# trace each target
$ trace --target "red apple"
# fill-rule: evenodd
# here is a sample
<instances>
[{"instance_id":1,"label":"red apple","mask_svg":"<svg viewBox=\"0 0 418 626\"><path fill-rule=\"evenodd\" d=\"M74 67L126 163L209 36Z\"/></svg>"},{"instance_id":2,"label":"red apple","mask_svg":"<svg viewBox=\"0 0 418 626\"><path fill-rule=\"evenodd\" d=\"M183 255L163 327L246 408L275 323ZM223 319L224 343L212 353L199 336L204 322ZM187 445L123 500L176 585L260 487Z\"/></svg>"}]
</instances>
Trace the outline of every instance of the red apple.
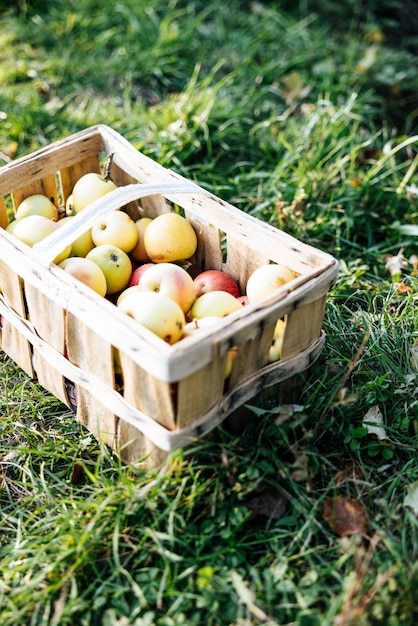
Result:
<instances>
[{"instance_id":1,"label":"red apple","mask_svg":"<svg viewBox=\"0 0 418 626\"><path fill-rule=\"evenodd\" d=\"M238 300L242 305L243 306L245 306L249 304L248 296L246 295L242 295L237 298Z\"/></svg>"},{"instance_id":2,"label":"red apple","mask_svg":"<svg viewBox=\"0 0 418 626\"><path fill-rule=\"evenodd\" d=\"M197 296L198 297L203 294L212 291L224 291L229 293L235 297L240 297L240 292L239 287L235 279L230 275L224 271L212 269L213 270L206 270L197 275L194 280Z\"/></svg>"},{"instance_id":3,"label":"red apple","mask_svg":"<svg viewBox=\"0 0 418 626\"><path fill-rule=\"evenodd\" d=\"M128 286L130 287L138 284L144 272L155 265L154 263L145 263L141 265L140 265L133 270Z\"/></svg>"},{"instance_id":4,"label":"red apple","mask_svg":"<svg viewBox=\"0 0 418 626\"><path fill-rule=\"evenodd\" d=\"M140 290L160 293L174 300L181 308L184 313L188 312L192 306L196 298L196 294L193 280L188 272L180 266L170 262L168 263L159 263L146 270L141 277L138 286Z\"/></svg>"}]
</instances>

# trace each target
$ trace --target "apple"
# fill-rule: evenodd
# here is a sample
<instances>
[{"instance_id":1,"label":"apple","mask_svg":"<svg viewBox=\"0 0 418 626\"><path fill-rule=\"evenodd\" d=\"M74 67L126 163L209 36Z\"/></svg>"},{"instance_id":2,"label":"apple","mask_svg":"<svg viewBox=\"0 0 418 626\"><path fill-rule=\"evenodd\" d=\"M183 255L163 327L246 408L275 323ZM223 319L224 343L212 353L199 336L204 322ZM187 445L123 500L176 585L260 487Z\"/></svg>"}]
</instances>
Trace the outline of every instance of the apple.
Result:
<instances>
[{"instance_id":1,"label":"apple","mask_svg":"<svg viewBox=\"0 0 418 626\"><path fill-rule=\"evenodd\" d=\"M248 279L246 287L246 294L250 304L261 299L268 295L286 283L294 279L296 275L294 272L287 267L276 264L269 264L260 267L253 272Z\"/></svg>"},{"instance_id":2,"label":"apple","mask_svg":"<svg viewBox=\"0 0 418 626\"><path fill-rule=\"evenodd\" d=\"M105 216L97 223L92 227L91 232L93 241L96 246L104 244L111 244L116 246L128 254L135 246L138 240L138 231L134 220L126 213L116 210Z\"/></svg>"},{"instance_id":3,"label":"apple","mask_svg":"<svg viewBox=\"0 0 418 626\"><path fill-rule=\"evenodd\" d=\"M274 331L272 342L269 351L269 362L271 363L279 360L281 356L281 353L284 335L285 325L285 320L279 319L276 324Z\"/></svg>"},{"instance_id":4,"label":"apple","mask_svg":"<svg viewBox=\"0 0 418 626\"><path fill-rule=\"evenodd\" d=\"M195 253L197 246L197 237L193 228L187 219L176 213L172 212L161 214L154 218L144 231L144 244L145 250L151 261L157 263L177 261L188 259Z\"/></svg>"},{"instance_id":5,"label":"apple","mask_svg":"<svg viewBox=\"0 0 418 626\"><path fill-rule=\"evenodd\" d=\"M106 279L104 273L98 265L89 259L82 257L71 257L66 259L59 264L59 267L94 290L100 295L104 297L106 295L107 287Z\"/></svg>"},{"instance_id":6,"label":"apple","mask_svg":"<svg viewBox=\"0 0 418 626\"><path fill-rule=\"evenodd\" d=\"M131 250L130 254L133 259L138 262L142 263L150 261L150 259L145 249L144 242L144 234L146 229L151 222L152 218L147 217L143 217L135 221L138 234L138 238L136 246Z\"/></svg>"},{"instance_id":7,"label":"apple","mask_svg":"<svg viewBox=\"0 0 418 626\"><path fill-rule=\"evenodd\" d=\"M229 274L221 270L209 269L211 270L206 270L197 275L194 280L197 297L210 291L221 290L230 293L235 297L240 297L240 292L239 287L235 279Z\"/></svg>"},{"instance_id":8,"label":"apple","mask_svg":"<svg viewBox=\"0 0 418 626\"><path fill-rule=\"evenodd\" d=\"M234 312L242 309L241 303L230 293L223 291L210 291L199 296L195 301L191 309L190 314L192 319L210 316L224 317Z\"/></svg>"},{"instance_id":9,"label":"apple","mask_svg":"<svg viewBox=\"0 0 418 626\"><path fill-rule=\"evenodd\" d=\"M8 223L10 224L7 225L5 230L9 233L13 235L15 227L19 222L19 221L15 219L12 221Z\"/></svg>"},{"instance_id":10,"label":"apple","mask_svg":"<svg viewBox=\"0 0 418 626\"><path fill-rule=\"evenodd\" d=\"M57 221L58 217L58 208L53 204L49 198L41 194L35 194L25 198L19 205L16 211L15 217L18 219L32 215L40 215L48 218Z\"/></svg>"},{"instance_id":11,"label":"apple","mask_svg":"<svg viewBox=\"0 0 418 626\"><path fill-rule=\"evenodd\" d=\"M95 246L92 237L91 232L91 228L81 235L72 243L70 257L85 257ZM69 215L60 219L57 223L60 227L61 226L73 219L74 216Z\"/></svg>"},{"instance_id":12,"label":"apple","mask_svg":"<svg viewBox=\"0 0 418 626\"><path fill-rule=\"evenodd\" d=\"M174 344L182 337L185 320L184 314L179 305L170 298L160 293L149 291L143 291L137 290L127 295L118 305L119 309L147 328L169 344Z\"/></svg>"},{"instance_id":13,"label":"apple","mask_svg":"<svg viewBox=\"0 0 418 626\"><path fill-rule=\"evenodd\" d=\"M124 289L128 284L131 276L132 266L129 256L121 249L111 244L102 244L92 249L85 258L89 259L98 265L102 270L105 276L107 285L107 294L114 294Z\"/></svg>"},{"instance_id":14,"label":"apple","mask_svg":"<svg viewBox=\"0 0 418 626\"><path fill-rule=\"evenodd\" d=\"M121 291L117 296L115 303L118 307L124 298L125 298L129 295L140 291L137 285L129 286L129 285Z\"/></svg>"},{"instance_id":15,"label":"apple","mask_svg":"<svg viewBox=\"0 0 418 626\"><path fill-rule=\"evenodd\" d=\"M116 189L116 185L110 179L106 180L99 174L94 172L90 172L83 175L75 184L72 191L72 205L74 213L78 213L91 203L115 189Z\"/></svg>"},{"instance_id":16,"label":"apple","mask_svg":"<svg viewBox=\"0 0 418 626\"><path fill-rule=\"evenodd\" d=\"M197 317L193 320L186 323L183 330L183 338L193 336L206 329L218 325L222 324L222 319L217 316L209 316L198 319Z\"/></svg>"},{"instance_id":17,"label":"apple","mask_svg":"<svg viewBox=\"0 0 418 626\"><path fill-rule=\"evenodd\" d=\"M174 300L181 308L185 314L189 311L196 299L196 292L193 280L189 273L180 266L173 263L158 263L143 272L138 284L139 290L158 292Z\"/></svg>"},{"instance_id":18,"label":"apple","mask_svg":"<svg viewBox=\"0 0 418 626\"><path fill-rule=\"evenodd\" d=\"M18 219L12 222L13 226L10 230L14 236L29 246L32 247L54 231L59 227L58 223L47 217L40 215L28 215L28 216ZM66 258L68 257L71 251L71 243L60 253L57 256L54 261L57 265Z\"/></svg>"},{"instance_id":19,"label":"apple","mask_svg":"<svg viewBox=\"0 0 418 626\"><path fill-rule=\"evenodd\" d=\"M128 287L134 286L138 284L144 272L155 265L155 264L151 262L149 263L145 263L141 265L140 265L133 270L129 283Z\"/></svg>"},{"instance_id":20,"label":"apple","mask_svg":"<svg viewBox=\"0 0 418 626\"><path fill-rule=\"evenodd\" d=\"M225 379L229 377L231 375L233 364L234 361L238 351L238 346L233 346L235 347L230 348L227 354L227 356L225 368Z\"/></svg>"},{"instance_id":21,"label":"apple","mask_svg":"<svg viewBox=\"0 0 418 626\"><path fill-rule=\"evenodd\" d=\"M249 304L248 296L246 295L242 295L237 298L239 302L240 302L242 306L245 306Z\"/></svg>"},{"instance_id":22,"label":"apple","mask_svg":"<svg viewBox=\"0 0 418 626\"><path fill-rule=\"evenodd\" d=\"M73 205L73 197L71 193L67 198L67 199L65 203L65 212L66 216L73 216L75 213Z\"/></svg>"}]
</instances>

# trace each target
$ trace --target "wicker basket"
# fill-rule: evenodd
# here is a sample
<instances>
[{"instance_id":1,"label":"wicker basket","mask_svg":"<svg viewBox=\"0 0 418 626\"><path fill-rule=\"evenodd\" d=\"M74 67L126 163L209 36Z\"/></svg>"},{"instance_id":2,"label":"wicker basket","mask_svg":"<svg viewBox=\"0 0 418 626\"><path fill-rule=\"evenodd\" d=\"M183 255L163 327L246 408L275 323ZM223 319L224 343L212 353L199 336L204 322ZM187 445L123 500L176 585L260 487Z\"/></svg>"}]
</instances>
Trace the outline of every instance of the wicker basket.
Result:
<instances>
[{"instance_id":1,"label":"wicker basket","mask_svg":"<svg viewBox=\"0 0 418 626\"><path fill-rule=\"evenodd\" d=\"M266 387L287 379L307 369L320 353L324 339L322 328L326 295L336 280L337 262L332 256L300 242L279 230L248 215L140 153L127 141L107 126L98 125L64 139L0 168L0 282L1 348L31 377L76 412L77 419L90 431L119 453L124 461L134 461L148 456L154 465L170 450L181 447L210 432L232 412ZM295 279L274 292L271 297L228 316L216 331L208 329L170 346L124 314L113 304L73 278L52 262L56 255L105 214L121 205L134 219L144 215L152 217L174 209L181 211L194 227L198 240L197 252L191 260L190 272L194 275L206 269L223 269L234 276L243 290L250 274L258 267L271 261L284 264L295 272ZM8 223L8 211L33 192L45 194L62 207L80 175L92 171L101 172L104 158L113 154L111 176L118 188L80 213L72 220L33 248L26 246L4 230ZM277 318L284 318L286 323L281 359L269 365L268 354ZM225 381L225 366L229 350L236 345L237 351L230 376Z\"/></svg>"}]
</instances>

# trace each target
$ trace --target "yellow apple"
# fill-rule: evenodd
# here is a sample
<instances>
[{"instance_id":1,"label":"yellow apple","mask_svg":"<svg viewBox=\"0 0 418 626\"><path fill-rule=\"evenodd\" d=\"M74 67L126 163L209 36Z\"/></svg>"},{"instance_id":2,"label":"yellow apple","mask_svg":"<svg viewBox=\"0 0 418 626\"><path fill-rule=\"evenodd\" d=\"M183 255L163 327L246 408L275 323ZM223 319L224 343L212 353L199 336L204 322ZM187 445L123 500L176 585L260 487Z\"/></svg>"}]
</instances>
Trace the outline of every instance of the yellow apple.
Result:
<instances>
[{"instance_id":1,"label":"yellow apple","mask_svg":"<svg viewBox=\"0 0 418 626\"><path fill-rule=\"evenodd\" d=\"M246 287L246 294L250 303L253 303L265 297L286 283L292 280L296 277L295 273L287 267L276 264L269 264L260 267L253 272L248 279Z\"/></svg>"},{"instance_id":2,"label":"yellow apple","mask_svg":"<svg viewBox=\"0 0 418 626\"><path fill-rule=\"evenodd\" d=\"M111 244L116 246L128 254L136 245L138 240L138 231L134 220L125 212L116 210L105 216L91 228L92 238L95 245Z\"/></svg>"},{"instance_id":3,"label":"yellow apple","mask_svg":"<svg viewBox=\"0 0 418 626\"><path fill-rule=\"evenodd\" d=\"M157 263L177 261L188 259L195 253L197 246L197 237L193 228L187 219L176 213L171 212L162 214L154 218L147 226L144 233L144 244L145 250L151 261Z\"/></svg>"},{"instance_id":4,"label":"yellow apple","mask_svg":"<svg viewBox=\"0 0 418 626\"><path fill-rule=\"evenodd\" d=\"M6 228L6 231L11 234L13 235L14 230L17 224L18 224L18 220L14 219L13 221L9 222L9 223Z\"/></svg>"},{"instance_id":5,"label":"yellow apple","mask_svg":"<svg viewBox=\"0 0 418 626\"><path fill-rule=\"evenodd\" d=\"M135 222L138 233L138 240L136 246L131 250L130 254L132 258L136 261L140 263L144 263L150 261L150 259L145 249L144 242L144 234L147 227L151 223L152 219L147 217L142 217Z\"/></svg>"},{"instance_id":6,"label":"yellow apple","mask_svg":"<svg viewBox=\"0 0 418 626\"><path fill-rule=\"evenodd\" d=\"M95 246L92 237L91 232L91 228L77 238L72 244L70 256L73 257L85 257ZM57 222L60 227L72 220L74 216L70 215L62 218Z\"/></svg>"},{"instance_id":7,"label":"yellow apple","mask_svg":"<svg viewBox=\"0 0 418 626\"><path fill-rule=\"evenodd\" d=\"M209 316L224 317L236 311L242 310L242 305L238 299L228 292L215 290L203 294L196 299L191 309L191 318L201 318Z\"/></svg>"},{"instance_id":8,"label":"yellow apple","mask_svg":"<svg viewBox=\"0 0 418 626\"><path fill-rule=\"evenodd\" d=\"M106 295L107 287L106 279L104 273L98 265L89 259L82 257L71 257L66 259L59 264L59 267L71 275L91 288L103 297Z\"/></svg>"},{"instance_id":9,"label":"yellow apple","mask_svg":"<svg viewBox=\"0 0 418 626\"><path fill-rule=\"evenodd\" d=\"M225 379L229 377L231 374L234 361L238 351L238 348L239 347L235 346L228 350L225 368Z\"/></svg>"},{"instance_id":10,"label":"yellow apple","mask_svg":"<svg viewBox=\"0 0 418 626\"><path fill-rule=\"evenodd\" d=\"M65 203L65 210L66 216L73 216L75 213L73 205L73 198L72 194L70 194L67 199Z\"/></svg>"},{"instance_id":11,"label":"yellow apple","mask_svg":"<svg viewBox=\"0 0 418 626\"><path fill-rule=\"evenodd\" d=\"M14 236L29 246L32 247L54 231L59 227L58 223L49 218L39 215L29 215L14 221L14 225L11 231ZM69 256L71 249L71 243L54 259L54 263L58 264Z\"/></svg>"},{"instance_id":12,"label":"yellow apple","mask_svg":"<svg viewBox=\"0 0 418 626\"><path fill-rule=\"evenodd\" d=\"M110 180L106 180L98 173L91 172L82 176L75 184L72 191L72 205L74 213L78 213L91 203L115 189L116 189L116 185Z\"/></svg>"},{"instance_id":13,"label":"yellow apple","mask_svg":"<svg viewBox=\"0 0 418 626\"><path fill-rule=\"evenodd\" d=\"M222 319L217 316L208 316L201 318L196 318L191 321L186 323L183 330L183 338L191 337L209 328L222 324Z\"/></svg>"},{"instance_id":14,"label":"yellow apple","mask_svg":"<svg viewBox=\"0 0 418 626\"><path fill-rule=\"evenodd\" d=\"M281 353L284 335L285 325L285 320L279 319L276 324L274 331L272 342L269 351L269 362L271 363L279 360L281 356Z\"/></svg>"},{"instance_id":15,"label":"yellow apple","mask_svg":"<svg viewBox=\"0 0 418 626\"><path fill-rule=\"evenodd\" d=\"M132 264L128 255L118 247L111 244L102 244L92 249L85 258L89 259L98 265L102 270L105 276L107 285L107 294L114 294L125 289L128 284L132 271Z\"/></svg>"},{"instance_id":16,"label":"yellow apple","mask_svg":"<svg viewBox=\"0 0 418 626\"><path fill-rule=\"evenodd\" d=\"M57 221L58 217L58 208L53 204L49 198L41 194L35 194L25 198L19 205L16 211L15 217L18 219L32 215L40 215L48 218Z\"/></svg>"},{"instance_id":17,"label":"yellow apple","mask_svg":"<svg viewBox=\"0 0 418 626\"><path fill-rule=\"evenodd\" d=\"M174 300L181 308L185 314L189 311L196 299L196 292L194 283L192 278L188 272L180 266L173 263L158 263L147 269L142 275L137 286L140 290L158 292Z\"/></svg>"},{"instance_id":18,"label":"yellow apple","mask_svg":"<svg viewBox=\"0 0 418 626\"><path fill-rule=\"evenodd\" d=\"M139 323L168 343L173 344L177 342L182 336L185 323L185 317L183 312L178 304L169 298L160 293L149 291L137 291L129 293L118 305L118 308Z\"/></svg>"}]
</instances>

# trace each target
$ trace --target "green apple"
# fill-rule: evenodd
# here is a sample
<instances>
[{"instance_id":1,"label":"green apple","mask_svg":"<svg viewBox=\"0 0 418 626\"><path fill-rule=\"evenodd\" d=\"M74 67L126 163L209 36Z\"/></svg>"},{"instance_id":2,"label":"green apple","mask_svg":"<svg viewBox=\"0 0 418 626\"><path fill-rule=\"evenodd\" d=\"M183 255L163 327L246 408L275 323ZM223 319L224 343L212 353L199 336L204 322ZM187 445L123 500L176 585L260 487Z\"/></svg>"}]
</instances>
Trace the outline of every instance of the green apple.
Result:
<instances>
[{"instance_id":1,"label":"green apple","mask_svg":"<svg viewBox=\"0 0 418 626\"><path fill-rule=\"evenodd\" d=\"M91 232L91 228L77 238L72 244L70 256L73 257L85 257L95 246L92 237ZM63 226L66 222L67 223L75 217L71 215L62 218L57 222L59 226Z\"/></svg>"},{"instance_id":2,"label":"green apple","mask_svg":"<svg viewBox=\"0 0 418 626\"><path fill-rule=\"evenodd\" d=\"M234 312L242 310L242 305L238 299L228 292L215 290L203 294L196 299L191 309L190 315L192 319L197 318L201 318L209 316L224 317Z\"/></svg>"},{"instance_id":3,"label":"green apple","mask_svg":"<svg viewBox=\"0 0 418 626\"><path fill-rule=\"evenodd\" d=\"M118 247L111 244L102 244L92 249L85 258L89 259L98 265L102 270L105 276L107 285L107 294L115 294L125 289L128 284L132 271L132 264L128 255Z\"/></svg>"},{"instance_id":4,"label":"green apple","mask_svg":"<svg viewBox=\"0 0 418 626\"><path fill-rule=\"evenodd\" d=\"M177 213L171 212L161 214L154 218L147 227L144 233L144 244L145 250L151 261L157 263L178 261L188 259L195 253L197 246L197 236L192 226L188 220Z\"/></svg>"},{"instance_id":5,"label":"green apple","mask_svg":"<svg viewBox=\"0 0 418 626\"><path fill-rule=\"evenodd\" d=\"M58 210L47 196L40 194L35 194L25 198L19 205L16 211L15 217L18 219L32 215L40 215L48 218L57 221L58 217Z\"/></svg>"},{"instance_id":6,"label":"green apple","mask_svg":"<svg viewBox=\"0 0 418 626\"><path fill-rule=\"evenodd\" d=\"M10 230L14 236L29 246L32 247L54 231L59 228L58 223L47 217L39 215L29 215L27 216L16 220L12 222L13 226ZM69 256L71 249L71 243L54 259L54 263L58 264Z\"/></svg>"},{"instance_id":7,"label":"green apple","mask_svg":"<svg viewBox=\"0 0 418 626\"><path fill-rule=\"evenodd\" d=\"M125 252L128 253L135 247L138 241L138 231L134 220L126 213L122 211L116 210L105 216L96 224L92 227L91 232L93 241L96 246L104 244L111 244L116 246Z\"/></svg>"},{"instance_id":8,"label":"green apple","mask_svg":"<svg viewBox=\"0 0 418 626\"><path fill-rule=\"evenodd\" d=\"M101 296L105 296L107 291L107 283L104 273L98 265L89 259L82 257L71 257L66 259L59 264L59 267L94 290Z\"/></svg>"},{"instance_id":9,"label":"green apple","mask_svg":"<svg viewBox=\"0 0 418 626\"><path fill-rule=\"evenodd\" d=\"M295 273L287 267L279 264L269 264L260 267L253 272L248 279L246 287L246 294L250 304L262 299L283 285L297 277Z\"/></svg>"},{"instance_id":10,"label":"green apple","mask_svg":"<svg viewBox=\"0 0 418 626\"><path fill-rule=\"evenodd\" d=\"M142 275L139 281L138 286L140 290L158 292L174 300L180 306L185 314L189 311L196 299L196 292L194 283L192 278L188 272L180 266L173 263L158 263L147 269Z\"/></svg>"},{"instance_id":11,"label":"green apple","mask_svg":"<svg viewBox=\"0 0 418 626\"><path fill-rule=\"evenodd\" d=\"M138 240L136 246L131 250L130 255L136 262L143 263L150 261L150 259L145 249L144 242L144 237L145 231L148 226L151 222L153 218L146 217L142 217L135 222L138 233Z\"/></svg>"},{"instance_id":12,"label":"green apple","mask_svg":"<svg viewBox=\"0 0 418 626\"><path fill-rule=\"evenodd\" d=\"M185 317L183 312L178 304L169 298L160 293L149 291L140 291L138 290L129 294L118 304L118 308L139 323L171 345L177 342L182 336L185 323Z\"/></svg>"},{"instance_id":13,"label":"green apple","mask_svg":"<svg viewBox=\"0 0 418 626\"><path fill-rule=\"evenodd\" d=\"M115 189L116 189L116 185L110 180L106 180L98 173L91 172L82 176L75 184L72 191L72 205L74 213L78 213L91 203Z\"/></svg>"}]
</instances>

